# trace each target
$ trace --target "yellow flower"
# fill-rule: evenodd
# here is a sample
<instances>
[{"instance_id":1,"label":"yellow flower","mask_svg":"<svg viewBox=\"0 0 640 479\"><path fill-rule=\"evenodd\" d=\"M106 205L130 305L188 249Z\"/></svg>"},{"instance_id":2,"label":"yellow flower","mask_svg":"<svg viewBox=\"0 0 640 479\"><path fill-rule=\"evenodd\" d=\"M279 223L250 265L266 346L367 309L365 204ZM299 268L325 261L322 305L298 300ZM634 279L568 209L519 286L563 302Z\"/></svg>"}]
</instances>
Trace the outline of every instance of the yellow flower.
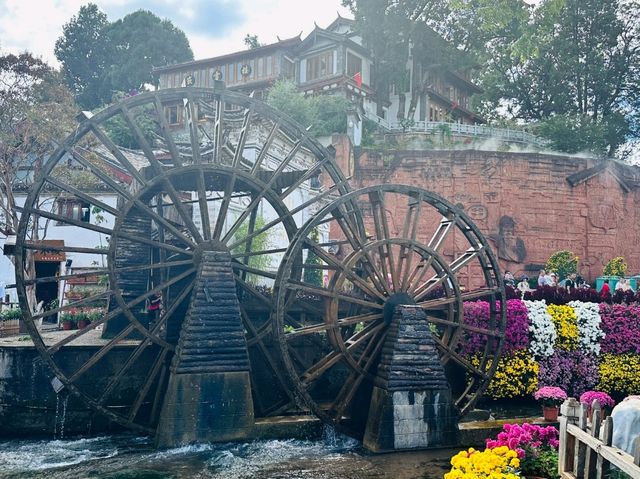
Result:
<instances>
[{"instance_id":1,"label":"yellow flower","mask_svg":"<svg viewBox=\"0 0 640 479\"><path fill-rule=\"evenodd\" d=\"M573 308L567 305L548 305L547 311L551 317L555 327L557 335L555 346L556 349L571 350L575 350L577 346L578 342L579 331L578 327L577 316Z\"/></svg>"},{"instance_id":2,"label":"yellow flower","mask_svg":"<svg viewBox=\"0 0 640 479\"><path fill-rule=\"evenodd\" d=\"M506 446L502 446L494 449L485 449L483 452L477 451L472 448L466 451L461 451L451 458L452 470L443 476L446 479L515 479L519 478L519 461L517 458L517 453Z\"/></svg>"},{"instance_id":3,"label":"yellow flower","mask_svg":"<svg viewBox=\"0 0 640 479\"><path fill-rule=\"evenodd\" d=\"M495 373L488 386L486 394L495 399L502 398L521 397L531 395L537 388L537 380L539 369L539 365L527 351L518 351L510 356L504 356L499 359ZM474 366L479 366L480 362L479 358L475 357L470 360Z\"/></svg>"}]
</instances>

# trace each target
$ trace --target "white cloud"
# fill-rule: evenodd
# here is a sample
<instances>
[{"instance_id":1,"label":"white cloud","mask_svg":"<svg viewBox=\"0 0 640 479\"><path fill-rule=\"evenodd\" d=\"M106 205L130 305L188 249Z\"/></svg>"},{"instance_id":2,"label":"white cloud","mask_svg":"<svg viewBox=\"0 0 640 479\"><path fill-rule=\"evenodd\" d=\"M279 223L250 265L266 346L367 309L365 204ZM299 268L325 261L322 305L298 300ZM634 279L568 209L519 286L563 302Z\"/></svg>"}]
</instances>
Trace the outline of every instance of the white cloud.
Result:
<instances>
[{"instance_id":1,"label":"white cloud","mask_svg":"<svg viewBox=\"0 0 640 479\"><path fill-rule=\"evenodd\" d=\"M305 1L301 0L239 0L225 4L234 9L238 19L223 35L212 26L211 34L202 33L201 23L198 33L189 30L188 26L179 24L179 17L184 24L186 18L198 19L200 11L191 7L199 2L170 0L163 2L148 0L93 0L104 11L127 11L127 5L131 5L131 11L141 7L154 11L154 6L175 2L176 18L168 17L187 34L196 58L205 58L244 49L243 38L248 33L257 35L262 43L271 43L277 41L277 34L282 38L293 37L302 31L307 35L314 27L314 21L323 28L336 18L338 10L345 17L349 12L340 5L340 0ZM3 52L18 52L27 50L43 58L51 64L57 64L53 51L56 39L62 35L62 28L87 0L0 0L0 47ZM167 16L164 9L161 18ZM109 17L111 21L118 19Z\"/></svg>"}]
</instances>

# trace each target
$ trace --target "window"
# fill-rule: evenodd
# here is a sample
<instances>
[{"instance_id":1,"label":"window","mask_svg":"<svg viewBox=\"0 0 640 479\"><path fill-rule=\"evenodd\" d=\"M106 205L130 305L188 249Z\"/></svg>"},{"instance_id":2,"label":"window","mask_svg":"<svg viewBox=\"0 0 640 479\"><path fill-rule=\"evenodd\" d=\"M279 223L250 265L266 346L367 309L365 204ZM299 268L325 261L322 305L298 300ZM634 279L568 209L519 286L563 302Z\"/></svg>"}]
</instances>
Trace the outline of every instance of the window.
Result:
<instances>
[{"instance_id":1,"label":"window","mask_svg":"<svg viewBox=\"0 0 640 479\"><path fill-rule=\"evenodd\" d=\"M306 64L306 81L310 81L334 74L333 63L333 51L328 51L308 58Z\"/></svg>"},{"instance_id":2,"label":"window","mask_svg":"<svg viewBox=\"0 0 640 479\"><path fill-rule=\"evenodd\" d=\"M285 57L283 58L282 67L282 75L284 78L293 80L294 78L295 66L293 61Z\"/></svg>"},{"instance_id":3,"label":"window","mask_svg":"<svg viewBox=\"0 0 640 479\"><path fill-rule=\"evenodd\" d=\"M57 200L58 215L70 219L87 223L91 222L90 221L91 204L75 199L63 199L65 198ZM61 221L57 225L63 225L70 224Z\"/></svg>"},{"instance_id":4,"label":"window","mask_svg":"<svg viewBox=\"0 0 640 479\"><path fill-rule=\"evenodd\" d=\"M181 115L182 117L182 110L179 105L165 107L165 117L169 125L175 125L180 124L182 120Z\"/></svg>"},{"instance_id":5,"label":"window","mask_svg":"<svg viewBox=\"0 0 640 479\"><path fill-rule=\"evenodd\" d=\"M347 56L347 75L350 79L357 73L362 73L362 59L348 51Z\"/></svg>"}]
</instances>

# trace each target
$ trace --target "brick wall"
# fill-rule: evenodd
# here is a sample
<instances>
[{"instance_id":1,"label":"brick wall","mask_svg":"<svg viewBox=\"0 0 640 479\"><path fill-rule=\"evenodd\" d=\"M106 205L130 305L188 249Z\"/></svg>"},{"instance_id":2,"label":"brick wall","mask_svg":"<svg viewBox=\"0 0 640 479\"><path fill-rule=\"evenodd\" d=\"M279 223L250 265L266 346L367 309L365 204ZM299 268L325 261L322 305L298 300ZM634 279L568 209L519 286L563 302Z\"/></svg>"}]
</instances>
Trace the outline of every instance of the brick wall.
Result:
<instances>
[{"instance_id":1,"label":"brick wall","mask_svg":"<svg viewBox=\"0 0 640 479\"><path fill-rule=\"evenodd\" d=\"M347 137L333 137L337 161L347 175L353 175L351 182L354 188L387 183L414 185L436 192L455 204L461 205L486 236L500 259L501 266L518 274L536 275L539 267L557 250L569 249L580 257L580 274L591 280L601 274L603 266L614 256L623 255L629 264L629 274L640 273L640 168L609 161L603 162L578 157L529 153L494 152L471 150L380 151L364 150L348 161L352 152Z\"/></svg>"}]
</instances>

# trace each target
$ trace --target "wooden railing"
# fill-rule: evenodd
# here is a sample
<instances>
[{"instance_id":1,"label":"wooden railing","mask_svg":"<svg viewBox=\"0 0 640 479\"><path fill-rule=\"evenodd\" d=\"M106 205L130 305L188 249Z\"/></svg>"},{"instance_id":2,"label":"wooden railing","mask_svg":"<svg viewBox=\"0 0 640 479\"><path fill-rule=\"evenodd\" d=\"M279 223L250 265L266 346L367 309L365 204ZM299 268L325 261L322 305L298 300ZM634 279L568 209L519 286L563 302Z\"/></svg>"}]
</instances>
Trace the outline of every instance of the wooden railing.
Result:
<instances>
[{"instance_id":1,"label":"wooden railing","mask_svg":"<svg viewBox=\"0 0 640 479\"><path fill-rule=\"evenodd\" d=\"M434 134L438 133L473 138L478 138L495 139L512 143L518 143L528 145L533 145L540 148L548 147L550 142L525 131L500 128L482 125L473 125L450 122L428 121L416 121L403 125L397 121L391 121L381 118L374 114L369 112L365 112L366 117L391 132L404 132Z\"/></svg>"},{"instance_id":2,"label":"wooden railing","mask_svg":"<svg viewBox=\"0 0 640 479\"><path fill-rule=\"evenodd\" d=\"M603 414L599 404L595 402L591 409L591 418L588 418L587 407L570 397L561 407L560 428L559 463L558 469L561 478L580 479L604 479L610 477L612 465L633 479L640 479L640 439L636 439L634 456L612 446L613 422L611 417L603 418Z\"/></svg>"}]
</instances>

